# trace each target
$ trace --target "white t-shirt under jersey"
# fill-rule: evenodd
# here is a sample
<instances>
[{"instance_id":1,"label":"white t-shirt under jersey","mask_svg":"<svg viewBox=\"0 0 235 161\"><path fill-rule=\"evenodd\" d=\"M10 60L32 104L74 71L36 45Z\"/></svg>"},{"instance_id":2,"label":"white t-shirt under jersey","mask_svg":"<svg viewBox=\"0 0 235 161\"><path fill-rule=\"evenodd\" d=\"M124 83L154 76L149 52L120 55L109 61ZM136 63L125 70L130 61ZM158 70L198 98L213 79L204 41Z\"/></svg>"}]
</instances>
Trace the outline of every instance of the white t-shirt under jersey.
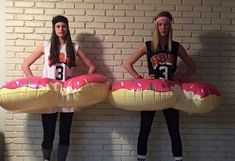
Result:
<instances>
[{"instance_id":1,"label":"white t-shirt under jersey","mask_svg":"<svg viewBox=\"0 0 235 161\"><path fill-rule=\"evenodd\" d=\"M45 57L44 60L44 64L43 73L42 73L44 78L47 78L56 79L64 82L65 81L69 78L73 77L73 68L69 68L66 64L62 63L58 63L50 67L49 64L49 59L51 42L50 41L46 41L43 45L44 45L44 53ZM47 113L64 112L73 112L76 110L73 108L72 108L57 107L53 108L42 113ZM66 47L65 44L62 48L61 46L60 53L61 59L66 58ZM74 44L74 49L76 54L77 53L79 46L78 44Z\"/></svg>"}]
</instances>

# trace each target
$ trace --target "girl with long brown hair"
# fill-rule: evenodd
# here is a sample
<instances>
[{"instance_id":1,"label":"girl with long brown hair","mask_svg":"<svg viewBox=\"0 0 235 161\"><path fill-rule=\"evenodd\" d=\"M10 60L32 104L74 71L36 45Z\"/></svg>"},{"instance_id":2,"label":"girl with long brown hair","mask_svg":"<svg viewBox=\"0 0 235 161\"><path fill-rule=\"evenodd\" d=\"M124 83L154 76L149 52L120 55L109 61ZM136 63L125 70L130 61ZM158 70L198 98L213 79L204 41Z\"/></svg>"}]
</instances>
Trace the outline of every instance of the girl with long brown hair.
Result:
<instances>
[{"instance_id":1,"label":"girl with long brown hair","mask_svg":"<svg viewBox=\"0 0 235 161\"><path fill-rule=\"evenodd\" d=\"M32 77L34 76L30 68L31 65L39 58L44 55L44 65L43 72L42 76L46 78L56 79L62 81L64 81L74 76L73 69L77 67L76 62L76 57L79 57L85 64L88 68L88 73L95 73L95 67L91 60L86 56L85 52L81 49L77 43L72 43L69 27L68 19L63 16L59 15L52 18L52 32L51 39L40 44L37 47L30 56L26 59L22 65L22 69L27 77ZM74 108L55 107L55 108L49 111L45 111L42 115L43 135L42 147L43 159L45 161L50 161L52 151L53 147L53 143L55 135L56 123L58 113L60 113L59 136L59 143L57 151L57 161L65 161L67 157L69 146L70 138L70 134L74 109Z\"/></svg>"}]
</instances>

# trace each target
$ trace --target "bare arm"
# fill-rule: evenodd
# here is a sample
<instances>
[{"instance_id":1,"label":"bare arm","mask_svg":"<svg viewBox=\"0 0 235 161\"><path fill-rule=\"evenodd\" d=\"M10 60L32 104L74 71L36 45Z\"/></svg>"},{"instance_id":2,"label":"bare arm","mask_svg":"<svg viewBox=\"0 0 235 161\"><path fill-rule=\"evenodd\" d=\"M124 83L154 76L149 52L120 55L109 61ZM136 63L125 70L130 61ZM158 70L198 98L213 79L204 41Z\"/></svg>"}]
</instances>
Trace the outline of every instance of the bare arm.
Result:
<instances>
[{"instance_id":1,"label":"bare arm","mask_svg":"<svg viewBox=\"0 0 235 161\"><path fill-rule=\"evenodd\" d=\"M79 48L77 54L82 60L88 68L88 72L89 74L94 73L96 69L95 66L89 58L88 58L83 50Z\"/></svg>"},{"instance_id":2,"label":"bare arm","mask_svg":"<svg viewBox=\"0 0 235 161\"><path fill-rule=\"evenodd\" d=\"M192 76L196 69L196 65L195 65L190 57L187 53L183 46L181 45L179 45L179 49L178 54L179 56L186 65L187 67L187 69L182 75L179 79L182 80L186 80L190 78Z\"/></svg>"},{"instance_id":3,"label":"bare arm","mask_svg":"<svg viewBox=\"0 0 235 161\"><path fill-rule=\"evenodd\" d=\"M29 77L33 77L33 74L30 68L31 65L39 58L44 54L44 49L43 44L41 44L31 53L33 54L29 55L30 56L26 58L22 65L22 69L26 76Z\"/></svg>"},{"instance_id":4,"label":"bare arm","mask_svg":"<svg viewBox=\"0 0 235 161\"><path fill-rule=\"evenodd\" d=\"M136 61L137 62L139 58L143 56L146 52L146 48L145 43L142 43L138 49L130 55L126 62L124 62L123 67L135 78L139 78L141 77L134 68L133 65L133 63L134 65Z\"/></svg>"}]
</instances>

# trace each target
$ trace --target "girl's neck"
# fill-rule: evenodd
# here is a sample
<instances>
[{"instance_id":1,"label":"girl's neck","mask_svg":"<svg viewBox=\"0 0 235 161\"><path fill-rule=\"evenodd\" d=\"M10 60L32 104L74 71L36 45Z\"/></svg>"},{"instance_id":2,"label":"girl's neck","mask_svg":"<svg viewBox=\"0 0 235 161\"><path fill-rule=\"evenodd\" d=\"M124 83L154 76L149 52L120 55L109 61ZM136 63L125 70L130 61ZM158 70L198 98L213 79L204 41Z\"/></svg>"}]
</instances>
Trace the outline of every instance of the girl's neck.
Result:
<instances>
[{"instance_id":1,"label":"girl's neck","mask_svg":"<svg viewBox=\"0 0 235 161\"><path fill-rule=\"evenodd\" d=\"M166 38L161 38L159 44L162 48L164 48L168 42Z\"/></svg>"},{"instance_id":2,"label":"girl's neck","mask_svg":"<svg viewBox=\"0 0 235 161\"><path fill-rule=\"evenodd\" d=\"M63 46L65 45L65 40L60 38L59 39L60 45Z\"/></svg>"}]
</instances>

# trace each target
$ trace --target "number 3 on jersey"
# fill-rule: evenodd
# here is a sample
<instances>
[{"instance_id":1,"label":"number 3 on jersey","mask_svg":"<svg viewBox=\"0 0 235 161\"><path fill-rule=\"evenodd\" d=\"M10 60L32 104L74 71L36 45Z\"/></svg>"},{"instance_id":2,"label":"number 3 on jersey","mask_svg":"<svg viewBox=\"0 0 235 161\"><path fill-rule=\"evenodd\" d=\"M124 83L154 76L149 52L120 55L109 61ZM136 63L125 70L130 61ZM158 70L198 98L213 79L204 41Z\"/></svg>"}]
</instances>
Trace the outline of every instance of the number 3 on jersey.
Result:
<instances>
[{"instance_id":1,"label":"number 3 on jersey","mask_svg":"<svg viewBox=\"0 0 235 161\"><path fill-rule=\"evenodd\" d=\"M160 66L159 69L161 72L163 77L161 78L167 80L169 79L168 75L169 71L168 73L168 67L166 66Z\"/></svg>"},{"instance_id":2,"label":"number 3 on jersey","mask_svg":"<svg viewBox=\"0 0 235 161\"><path fill-rule=\"evenodd\" d=\"M56 79L59 80L63 80L64 76L63 72L64 74L64 70L63 66L61 66L57 65L56 68L56 72L55 70L56 74L55 72L56 76Z\"/></svg>"}]
</instances>

